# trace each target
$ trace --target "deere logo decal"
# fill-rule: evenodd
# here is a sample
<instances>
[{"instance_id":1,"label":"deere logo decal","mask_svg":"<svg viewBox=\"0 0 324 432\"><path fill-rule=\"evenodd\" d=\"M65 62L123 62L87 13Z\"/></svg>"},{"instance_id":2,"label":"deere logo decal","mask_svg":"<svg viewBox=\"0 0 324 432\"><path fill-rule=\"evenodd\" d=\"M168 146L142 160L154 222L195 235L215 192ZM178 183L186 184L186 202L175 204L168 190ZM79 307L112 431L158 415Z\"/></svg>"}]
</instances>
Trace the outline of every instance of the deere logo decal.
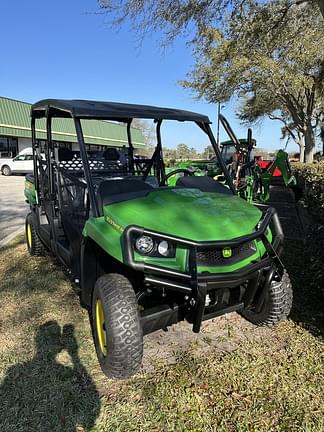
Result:
<instances>
[{"instance_id":1,"label":"deere logo decal","mask_svg":"<svg viewBox=\"0 0 324 432\"><path fill-rule=\"evenodd\" d=\"M105 220L108 223L118 231L121 233L123 232L123 227L116 223L111 217L107 216L106 215Z\"/></svg>"},{"instance_id":2,"label":"deere logo decal","mask_svg":"<svg viewBox=\"0 0 324 432\"><path fill-rule=\"evenodd\" d=\"M230 258L232 255L232 249L229 247L224 247L222 251L222 254L224 258Z\"/></svg>"}]
</instances>

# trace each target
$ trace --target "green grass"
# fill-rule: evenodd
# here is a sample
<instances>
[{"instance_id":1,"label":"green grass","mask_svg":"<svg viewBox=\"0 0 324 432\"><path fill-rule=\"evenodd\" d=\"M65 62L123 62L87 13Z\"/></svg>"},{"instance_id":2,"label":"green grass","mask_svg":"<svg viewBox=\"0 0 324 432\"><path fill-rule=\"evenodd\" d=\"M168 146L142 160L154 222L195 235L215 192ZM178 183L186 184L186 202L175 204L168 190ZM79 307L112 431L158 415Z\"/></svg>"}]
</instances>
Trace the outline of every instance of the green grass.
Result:
<instances>
[{"instance_id":1,"label":"green grass","mask_svg":"<svg viewBox=\"0 0 324 432\"><path fill-rule=\"evenodd\" d=\"M60 269L48 258L31 258L27 255L25 245L19 242L0 252L0 307L0 432L95 431L311 431L317 432L324 431L323 414L324 409L323 344L323 300L320 296L316 280L308 270L311 262L310 247L291 242L286 249L285 259L294 283L295 297L292 319L282 323L274 329L256 329L234 314L225 319L216 319L199 340L192 334L192 342L173 351L177 361L172 365L162 356L153 357L154 370L142 373L127 381L109 381L101 372L95 356L87 312L81 308L69 282ZM145 353L158 353L157 346L167 338L156 340L150 336L150 343ZM222 327L224 332L213 339L213 332ZM230 349L219 349L228 345L232 344Z\"/></svg>"}]
</instances>

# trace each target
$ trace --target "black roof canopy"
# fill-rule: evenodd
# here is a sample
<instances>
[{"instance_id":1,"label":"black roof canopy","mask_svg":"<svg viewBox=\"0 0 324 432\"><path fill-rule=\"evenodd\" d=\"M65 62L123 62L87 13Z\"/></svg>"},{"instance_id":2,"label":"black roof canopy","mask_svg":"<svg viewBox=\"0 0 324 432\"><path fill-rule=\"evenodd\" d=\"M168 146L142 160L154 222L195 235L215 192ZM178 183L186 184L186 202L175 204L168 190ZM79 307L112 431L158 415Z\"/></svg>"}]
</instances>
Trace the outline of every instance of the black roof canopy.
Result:
<instances>
[{"instance_id":1,"label":"black roof canopy","mask_svg":"<svg viewBox=\"0 0 324 432\"><path fill-rule=\"evenodd\" d=\"M40 118L45 117L47 109L51 110L51 115L55 117L65 117L88 118L107 120L128 121L134 118L153 119L161 120L165 119L183 121L193 121L197 122L210 123L208 116L184 110L169 108L164 108L152 106L111 102L80 100L44 99L32 105L31 114L33 118Z\"/></svg>"}]
</instances>

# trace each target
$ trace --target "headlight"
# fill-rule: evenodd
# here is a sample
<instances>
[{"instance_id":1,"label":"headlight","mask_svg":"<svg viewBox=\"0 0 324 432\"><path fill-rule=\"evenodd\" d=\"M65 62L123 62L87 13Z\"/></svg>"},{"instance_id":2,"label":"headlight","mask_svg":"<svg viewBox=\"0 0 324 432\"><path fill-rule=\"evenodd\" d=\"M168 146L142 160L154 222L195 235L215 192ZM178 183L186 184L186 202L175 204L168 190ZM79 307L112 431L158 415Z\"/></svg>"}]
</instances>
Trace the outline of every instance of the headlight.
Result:
<instances>
[{"instance_id":1,"label":"headlight","mask_svg":"<svg viewBox=\"0 0 324 432\"><path fill-rule=\"evenodd\" d=\"M154 246L154 242L152 238L148 236L141 236L135 241L136 249L142 254L148 254L153 251Z\"/></svg>"},{"instance_id":2,"label":"headlight","mask_svg":"<svg viewBox=\"0 0 324 432\"><path fill-rule=\"evenodd\" d=\"M168 258L174 258L176 254L176 248L174 244L165 240L149 236L150 235L143 235L134 240L134 244L136 251L142 255L145 255L150 257L163 258L161 257Z\"/></svg>"},{"instance_id":3,"label":"headlight","mask_svg":"<svg viewBox=\"0 0 324 432\"><path fill-rule=\"evenodd\" d=\"M169 251L170 247L167 241L163 240L158 245L158 250L159 254L163 256L167 256L169 255Z\"/></svg>"}]
</instances>

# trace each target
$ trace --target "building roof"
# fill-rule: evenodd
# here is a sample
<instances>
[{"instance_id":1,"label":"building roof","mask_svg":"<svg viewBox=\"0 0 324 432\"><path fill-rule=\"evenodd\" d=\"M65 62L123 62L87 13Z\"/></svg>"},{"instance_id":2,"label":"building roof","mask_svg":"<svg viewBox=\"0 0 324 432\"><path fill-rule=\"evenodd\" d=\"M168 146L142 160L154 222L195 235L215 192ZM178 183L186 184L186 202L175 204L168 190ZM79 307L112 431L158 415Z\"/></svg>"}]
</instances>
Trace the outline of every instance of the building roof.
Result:
<instances>
[{"instance_id":1,"label":"building roof","mask_svg":"<svg viewBox=\"0 0 324 432\"><path fill-rule=\"evenodd\" d=\"M36 103L32 106L32 112L35 117L43 117L47 109L51 108L53 116L88 118L104 119L126 121L134 118L151 119L157 119L155 120L165 119L183 121L192 121L210 123L209 119L207 116L193 112L170 108L164 108L152 106L99 101L77 100L44 99Z\"/></svg>"},{"instance_id":2,"label":"building roof","mask_svg":"<svg viewBox=\"0 0 324 432\"><path fill-rule=\"evenodd\" d=\"M25 138L31 138L31 122L30 120L31 104L2 97L0 97L0 135L11 136ZM127 146L128 144L126 127L115 123L99 120L88 120L86 119L81 121L86 144L105 145L118 147ZM57 141L72 142L77 142L76 134L72 118L54 118L52 124L53 136L53 140ZM144 146L144 138L142 132L136 128L131 128L132 141L134 148L139 148ZM38 139L46 140L46 127L44 118L36 119L36 133Z\"/></svg>"}]
</instances>

